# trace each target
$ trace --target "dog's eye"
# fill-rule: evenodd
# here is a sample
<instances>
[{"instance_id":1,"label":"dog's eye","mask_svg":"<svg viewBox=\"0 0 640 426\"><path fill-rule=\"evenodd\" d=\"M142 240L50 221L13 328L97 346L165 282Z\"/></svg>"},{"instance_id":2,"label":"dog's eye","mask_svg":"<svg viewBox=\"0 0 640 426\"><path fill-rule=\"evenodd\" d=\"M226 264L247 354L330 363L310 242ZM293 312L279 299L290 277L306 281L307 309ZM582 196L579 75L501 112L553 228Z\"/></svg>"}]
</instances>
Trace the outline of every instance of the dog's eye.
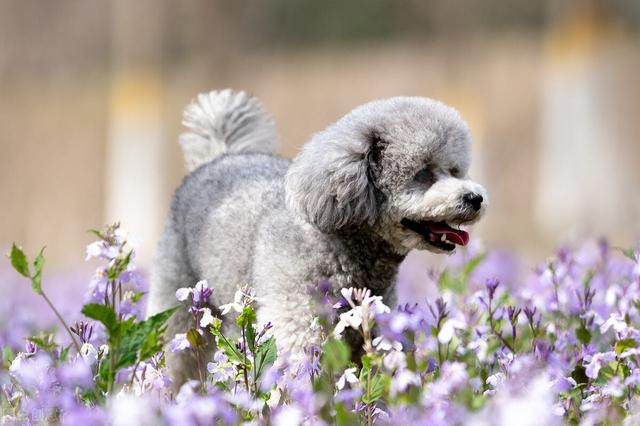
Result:
<instances>
[{"instance_id":1,"label":"dog's eye","mask_svg":"<svg viewBox=\"0 0 640 426\"><path fill-rule=\"evenodd\" d=\"M417 173L414 177L414 181L421 184L429 184L433 183L433 172L432 172L430 167L425 167Z\"/></svg>"},{"instance_id":2,"label":"dog's eye","mask_svg":"<svg viewBox=\"0 0 640 426\"><path fill-rule=\"evenodd\" d=\"M452 167L454 168L449 169L449 172L451 176L457 177L459 174L459 169L456 167Z\"/></svg>"}]
</instances>

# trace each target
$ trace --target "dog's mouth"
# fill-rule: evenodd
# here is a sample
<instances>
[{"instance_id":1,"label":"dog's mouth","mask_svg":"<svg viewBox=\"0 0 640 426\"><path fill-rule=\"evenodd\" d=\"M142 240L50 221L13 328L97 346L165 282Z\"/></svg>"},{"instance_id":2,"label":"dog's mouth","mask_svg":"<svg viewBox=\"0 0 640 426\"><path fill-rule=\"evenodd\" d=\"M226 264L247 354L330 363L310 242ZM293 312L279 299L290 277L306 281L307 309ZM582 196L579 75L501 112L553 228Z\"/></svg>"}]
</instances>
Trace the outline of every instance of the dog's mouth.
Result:
<instances>
[{"instance_id":1,"label":"dog's mouth","mask_svg":"<svg viewBox=\"0 0 640 426\"><path fill-rule=\"evenodd\" d=\"M444 222L419 221L415 221L405 218L401 220L401 224L408 229L421 235L426 242L435 247L445 251L453 251L457 245L464 246L469 242L469 236L468 232L454 228Z\"/></svg>"}]
</instances>

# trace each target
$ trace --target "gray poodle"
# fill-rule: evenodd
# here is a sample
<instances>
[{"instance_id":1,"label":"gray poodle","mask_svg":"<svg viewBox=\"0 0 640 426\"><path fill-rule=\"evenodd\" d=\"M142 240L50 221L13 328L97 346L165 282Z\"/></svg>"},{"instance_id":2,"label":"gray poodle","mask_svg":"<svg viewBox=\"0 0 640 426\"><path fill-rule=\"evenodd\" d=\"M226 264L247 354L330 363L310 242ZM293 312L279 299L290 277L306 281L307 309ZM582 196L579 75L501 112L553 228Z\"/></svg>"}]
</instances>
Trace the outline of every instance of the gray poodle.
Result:
<instances>
[{"instance_id":1,"label":"gray poodle","mask_svg":"<svg viewBox=\"0 0 640 426\"><path fill-rule=\"evenodd\" d=\"M359 107L311 138L292 162L274 154L277 134L271 117L254 98L245 93L226 90L199 95L185 110L183 124L191 130L180 137L189 173L174 196L165 231L159 243L149 294L149 315L176 305L175 291L205 278L215 290L209 304L214 308L233 299L235 291L246 284L256 289L259 321L271 321L279 349L300 353L305 346L319 342L319 333L313 325L315 314L308 287L330 281L336 294L343 287L365 287L382 296L388 305L394 305L395 279L400 263L412 248L447 254L469 241L468 233L458 227L475 222L484 212L488 200L484 187L468 179L471 139L469 130L457 111L437 101L418 97L398 97L374 101ZM188 353L169 355L168 362L176 385L197 376L196 364ZM187 312L173 316L168 333L185 332L189 326Z\"/></svg>"}]
</instances>

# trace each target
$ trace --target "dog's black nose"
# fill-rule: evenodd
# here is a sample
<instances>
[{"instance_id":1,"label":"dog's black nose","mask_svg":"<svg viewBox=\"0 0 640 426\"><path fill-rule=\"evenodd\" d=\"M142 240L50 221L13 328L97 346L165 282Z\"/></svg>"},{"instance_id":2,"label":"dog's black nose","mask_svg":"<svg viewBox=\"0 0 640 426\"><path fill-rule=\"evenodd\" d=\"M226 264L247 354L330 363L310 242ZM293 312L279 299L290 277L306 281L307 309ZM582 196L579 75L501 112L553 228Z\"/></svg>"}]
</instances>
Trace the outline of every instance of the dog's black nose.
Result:
<instances>
[{"instance_id":1,"label":"dog's black nose","mask_svg":"<svg viewBox=\"0 0 640 426\"><path fill-rule=\"evenodd\" d=\"M472 207L475 211L479 211L480 210L483 199L482 195L471 192L469 192L464 194L462 198L464 202Z\"/></svg>"}]
</instances>

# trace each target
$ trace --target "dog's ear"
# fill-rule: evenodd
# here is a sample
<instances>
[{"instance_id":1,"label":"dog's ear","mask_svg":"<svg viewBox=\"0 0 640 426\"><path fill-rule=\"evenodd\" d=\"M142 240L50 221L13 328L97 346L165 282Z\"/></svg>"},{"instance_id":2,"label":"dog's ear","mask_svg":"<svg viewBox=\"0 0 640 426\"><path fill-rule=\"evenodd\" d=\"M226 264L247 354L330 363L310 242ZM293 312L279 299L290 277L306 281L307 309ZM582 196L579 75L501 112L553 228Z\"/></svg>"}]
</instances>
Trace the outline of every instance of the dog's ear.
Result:
<instances>
[{"instance_id":1,"label":"dog's ear","mask_svg":"<svg viewBox=\"0 0 640 426\"><path fill-rule=\"evenodd\" d=\"M377 214L376 190L370 171L372 155L375 149L375 141L368 137L355 137L351 135L337 135L329 130L315 135L310 142L306 144L291 165L286 177L286 193L288 206L323 232L334 232L338 230L373 222Z\"/></svg>"}]
</instances>

